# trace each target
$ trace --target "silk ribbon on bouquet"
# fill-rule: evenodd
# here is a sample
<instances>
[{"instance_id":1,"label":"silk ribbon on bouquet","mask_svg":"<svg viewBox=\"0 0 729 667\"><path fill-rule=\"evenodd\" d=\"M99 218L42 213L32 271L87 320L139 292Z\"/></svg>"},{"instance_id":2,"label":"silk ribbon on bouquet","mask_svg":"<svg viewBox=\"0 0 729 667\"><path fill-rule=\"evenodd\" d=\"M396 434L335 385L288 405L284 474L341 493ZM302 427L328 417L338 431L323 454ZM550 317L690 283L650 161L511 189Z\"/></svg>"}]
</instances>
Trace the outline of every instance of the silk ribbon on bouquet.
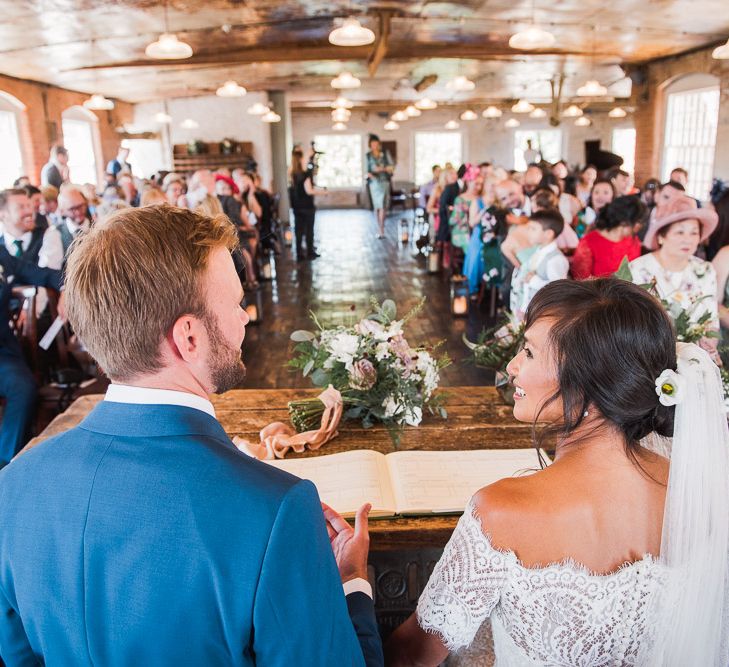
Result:
<instances>
[{"instance_id":1,"label":"silk ribbon on bouquet","mask_svg":"<svg viewBox=\"0 0 729 667\"><path fill-rule=\"evenodd\" d=\"M320 429L297 433L290 425L280 422L274 422L263 428L260 432L260 442L256 443L237 436L233 437L233 442L239 450L258 460L271 460L284 457L290 448L299 454L307 449L315 450L338 435L337 428L343 414L343 404L340 392L330 386L317 397L324 405Z\"/></svg>"}]
</instances>

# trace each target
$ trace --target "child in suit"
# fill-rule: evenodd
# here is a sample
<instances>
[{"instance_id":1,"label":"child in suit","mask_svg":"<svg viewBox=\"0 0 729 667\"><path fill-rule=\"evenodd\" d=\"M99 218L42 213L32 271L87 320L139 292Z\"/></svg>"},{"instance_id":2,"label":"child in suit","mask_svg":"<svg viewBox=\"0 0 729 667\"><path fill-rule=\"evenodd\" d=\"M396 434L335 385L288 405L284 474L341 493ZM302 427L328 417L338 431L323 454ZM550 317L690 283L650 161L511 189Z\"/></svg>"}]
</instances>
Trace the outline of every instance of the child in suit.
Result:
<instances>
[{"instance_id":1,"label":"child in suit","mask_svg":"<svg viewBox=\"0 0 729 667\"><path fill-rule=\"evenodd\" d=\"M517 321L522 321L529 303L538 290L554 280L567 278L569 270L569 262L559 249L556 240L564 229L564 219L557 209L544 209L532 214L527 225L527 232L530 244L534 250L527 262L520 267L518 276L514 277L518 285L516 290L512 289L512 309Z\"/></svg>"}]
</instances>

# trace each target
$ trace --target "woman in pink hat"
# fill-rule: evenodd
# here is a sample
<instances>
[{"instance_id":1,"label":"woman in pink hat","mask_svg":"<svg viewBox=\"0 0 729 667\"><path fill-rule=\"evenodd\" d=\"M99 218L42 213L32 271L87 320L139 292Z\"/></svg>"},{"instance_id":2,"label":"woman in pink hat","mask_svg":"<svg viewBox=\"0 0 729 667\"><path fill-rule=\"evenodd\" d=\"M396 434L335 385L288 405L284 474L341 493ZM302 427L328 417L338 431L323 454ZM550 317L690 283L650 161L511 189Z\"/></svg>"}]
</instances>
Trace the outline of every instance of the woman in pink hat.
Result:
<instances>
[{"instance_id":1,"label":"woman in pink hat","mask_svg":"<svg viewBox=\"0 0 729 667\"><path fill-rule=\"evenodd\" d=\"M678 305L690 313L690 321L695 322L707 312L711 315L710 327L719 331L718 311L716 298L717 284L716 272L711 264L695 256L698 246L712 234L718 223L718 217L715 211L697 207L696 201L685 195L676 197L661 207L651 222L643 243L652 252L634 260L629 264L635 284L653 284L659 298ZM717 339L704 339L701 346L716 355Z\"/></svg>"}]
</instances>

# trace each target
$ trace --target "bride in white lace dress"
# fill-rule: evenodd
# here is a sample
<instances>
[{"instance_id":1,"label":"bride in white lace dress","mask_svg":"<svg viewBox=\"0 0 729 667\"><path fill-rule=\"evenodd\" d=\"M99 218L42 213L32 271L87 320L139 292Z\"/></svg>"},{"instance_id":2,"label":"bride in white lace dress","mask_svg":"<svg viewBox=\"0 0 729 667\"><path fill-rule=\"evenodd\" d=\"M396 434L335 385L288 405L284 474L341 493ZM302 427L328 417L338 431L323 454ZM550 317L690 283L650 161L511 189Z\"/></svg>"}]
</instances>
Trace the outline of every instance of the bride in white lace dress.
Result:
<instances>
[{"instance_id":1,"label":"bride in white lace dress","mask_svg":"<svg viewBox=\"0 0 729 667\"><path fill-rule=\"evenodd\" d=\"M557 447L554 463L535 474L503 480L480 490L470 502L419 600L417 611L392 636L387 647L388 665L438 665L450 652L468 646L485 620L491 619L497 667L658 665L725 667L729 663L728 624L729 558L729 437L718 371L706 354L695 345L681 345L677 356L672 327L660 304L641 289L613 278L579 282L558 280L539 291L528 310L526 344L508 367L516 388L514 416L521 421L548 423L544 436ZM671 461L638 443L651 434L673 436Z\"/></svg>"}]
</instances>

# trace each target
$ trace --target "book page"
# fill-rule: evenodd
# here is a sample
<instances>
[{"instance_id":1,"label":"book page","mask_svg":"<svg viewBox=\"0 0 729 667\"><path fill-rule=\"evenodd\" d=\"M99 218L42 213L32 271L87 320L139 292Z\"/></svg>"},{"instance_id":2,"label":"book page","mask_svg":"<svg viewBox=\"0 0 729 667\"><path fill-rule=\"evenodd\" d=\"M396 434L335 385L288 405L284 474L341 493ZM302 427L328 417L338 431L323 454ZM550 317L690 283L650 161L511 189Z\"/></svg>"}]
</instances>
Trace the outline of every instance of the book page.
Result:
<instances>
[{"instance_id":1,"label":"book page","mask_svg":"<svg viewBox=\"0 0 729 667\"><path fill-rule=\"evenodd\" d=\"M359 507L368 502L372 504L371 517L395 515L395 503L385 456L373 450L355 450L332 455L267 461L267 463L299 477L313 482L317 488L321 500L343 515L349 517L354 516Z\"/></svg>"},{"instance_id":2,"label":"book page","mask_svg":"<svg viewBox=\"0 0 729 667\"><path fill-rule=\"evenodd\" d=\"M397 513L410 514L462 512L471 496L479 489L503 478L526 473L540 468L536 451L532 449L505 449L499 450L449 451L413 451L392 453L386 456L396 500ZM550 460L543 454L546 461Z\"/></svg>"}]
</instances>

